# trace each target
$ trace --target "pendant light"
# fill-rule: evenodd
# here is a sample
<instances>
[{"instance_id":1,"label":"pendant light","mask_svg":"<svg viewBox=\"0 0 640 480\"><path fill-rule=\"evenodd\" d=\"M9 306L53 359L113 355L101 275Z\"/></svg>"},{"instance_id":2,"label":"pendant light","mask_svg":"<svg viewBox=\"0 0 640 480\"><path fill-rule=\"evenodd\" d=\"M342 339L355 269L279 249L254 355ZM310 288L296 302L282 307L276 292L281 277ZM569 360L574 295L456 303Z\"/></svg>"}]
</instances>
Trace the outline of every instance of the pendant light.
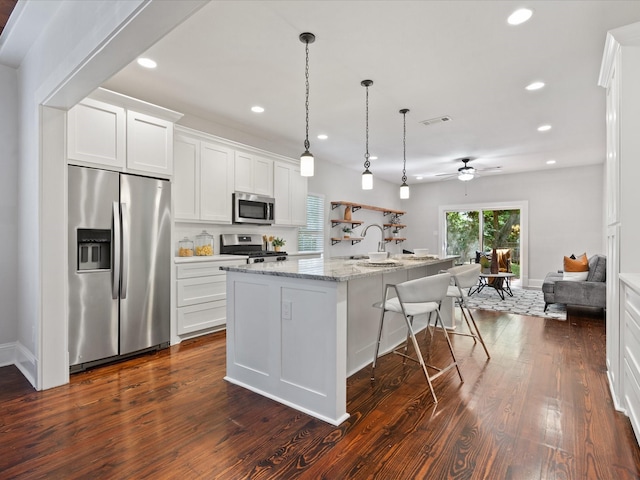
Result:
<instances>
[{"instance_id":1,"label":"pendant light","mask_svg":"<svg viewBox=\"0 0 640 480\"><path fill-rule=\"evenodd\" d=\"M300 34L299 38L301 42L305 43L305 80L306 92L305 99L306 121L306 134L304 144L305 150L300 158L301 162L300 167L301 176L309 177L314 175L314 158L309 150L310 146L309 139L309 44L315 42L315 35L311 33L307 32Z\"/></svg>"},{"instance_id":2,"label":"pendant light","mask_svg":"<svg viewBox=\"0 0 640 480\"><path fill-rule=\"evenodd\" d=\"M370 158L368 146L369 132L369 98L368 87L373 84L373 80L363 80L360 84L366 88L366 145L365 160L364 164L365 170L362 174L362 190L371 190L373 187L373 173L369 170L370 162L369 158Z\"/></svg>"},{"instance_id":3,"label":"pendant light","mask_svg":"<svg viewBox=\"0 0 640 480\"><path fill-rule=\"evenodd\" d=\"M403 170L402 183L400 187L400 199L410 199L410 192L408 184L406 182L407 179L406 174L406 114L410 110L405 108L399 111L403 116Z\"/></svg>"}]
</instances>

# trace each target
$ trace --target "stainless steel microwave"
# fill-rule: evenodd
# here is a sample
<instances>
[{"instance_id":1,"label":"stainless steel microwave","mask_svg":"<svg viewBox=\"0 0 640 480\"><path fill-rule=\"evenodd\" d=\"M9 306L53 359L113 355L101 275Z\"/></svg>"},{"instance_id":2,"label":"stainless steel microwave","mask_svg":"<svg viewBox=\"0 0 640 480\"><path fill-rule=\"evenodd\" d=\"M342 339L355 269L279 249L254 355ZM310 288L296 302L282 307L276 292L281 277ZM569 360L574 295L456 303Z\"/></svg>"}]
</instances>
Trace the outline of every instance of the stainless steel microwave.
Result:
<instances>
[{"instance_id":1,"label":"stainless steel microwave","mask_svg":"<svg viewBox=\"0 0 640 480\"><path fill-rule=\"evenodd\" d=\"M274 198L259 195L240 192L233 193L233 223L240 224L274 224L274 216L275 202Z\"/></svg>"}]
</instances>

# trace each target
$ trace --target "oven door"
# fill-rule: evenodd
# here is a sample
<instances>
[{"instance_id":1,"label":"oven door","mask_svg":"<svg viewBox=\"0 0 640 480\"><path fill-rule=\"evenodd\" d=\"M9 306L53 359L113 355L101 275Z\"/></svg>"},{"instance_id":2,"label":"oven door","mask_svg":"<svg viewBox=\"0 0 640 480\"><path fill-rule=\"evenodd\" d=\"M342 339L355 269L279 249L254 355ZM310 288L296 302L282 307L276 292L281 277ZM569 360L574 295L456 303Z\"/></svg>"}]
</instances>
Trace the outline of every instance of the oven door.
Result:
<instances>
[{"instance_id":1,"label":"oven door","mask_svg":"<svg viewBox=\"0 0 640 480\"><path fill-rule=\"evenodd\" d=\"M274 221L274 200L273 198L250 194L237 192L233 194L233 222L237 224L272 224Z\"/></svg>"}]
</instances>

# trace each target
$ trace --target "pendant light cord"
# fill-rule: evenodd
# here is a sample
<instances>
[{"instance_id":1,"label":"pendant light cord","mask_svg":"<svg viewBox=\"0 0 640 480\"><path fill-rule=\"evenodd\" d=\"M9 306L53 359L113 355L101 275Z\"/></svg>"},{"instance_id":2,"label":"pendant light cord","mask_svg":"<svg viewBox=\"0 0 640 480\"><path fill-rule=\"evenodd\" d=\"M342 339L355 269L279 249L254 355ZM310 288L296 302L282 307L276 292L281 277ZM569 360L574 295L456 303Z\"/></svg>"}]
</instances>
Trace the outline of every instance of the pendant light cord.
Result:
<instances>
[{"instance_id":1,"label":"pendant light cord","mask_svg":"<svg viewBox=\"0 0 640 480\"><path fill-rule=\"evenodd\" d=\"M406 176L406 111L404 111L403 114L403 173L402 180L403 184L406 184L407 177Z\"/></svg>"},{"instance_id":2,"label":"pendant light cord","mask_svg":"<svg viewBox=\"0 0 640 480\"><path fill-rule=\"evenodd\" d=\"M306 135L304 143L305 150L309 150L310 146L309 139L309 86L309 43L307 40L305 50L306 54L305 69L305 74L306 96L305 102L306 116Z\"/></svg>"},{"instance_id":3,"label":"pendant light cord","mask_svg":"<svg viewBox=\"0 0 640 480\"><path fill-rule=\"evenodd\" d=\"M369 156L370 158L368 146L369 134L369 96L368 89L369 85L366 85L366 146L365 161L364 165L366 171L370 165Z\"/></svg>"}]
</instances>

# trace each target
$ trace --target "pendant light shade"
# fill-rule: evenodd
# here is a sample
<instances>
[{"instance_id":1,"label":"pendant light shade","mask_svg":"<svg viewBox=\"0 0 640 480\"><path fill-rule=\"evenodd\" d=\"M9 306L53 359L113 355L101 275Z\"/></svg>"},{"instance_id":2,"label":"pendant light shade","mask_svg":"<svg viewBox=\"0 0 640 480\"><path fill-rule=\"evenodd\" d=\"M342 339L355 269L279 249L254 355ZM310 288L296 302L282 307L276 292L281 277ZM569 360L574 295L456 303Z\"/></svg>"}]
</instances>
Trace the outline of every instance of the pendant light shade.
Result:
<instances>
[{"instance_id":1,"label":"pendant light shade","mask_svg":"<svg viewBox=\"0 0 640 480\"><path fill-rule=\"evenodd\" d=\"M361 85L365 87L366 91L366 143L365 160L364 165L365 169L362 175L362 190L371 190L373 187L373 173L369 170L370 164L370 158L368 146L369 132L369 97L368 88L373 84L373 80L362 80Z\"/></svg>"},{"instance_id":2,"label":"pendant light shade","mask_svg":"<svg viewBox=\"0 0 640 480\"><path fill-rule=\"evenodd\" d=\"M300 170L301 176L309 177L314 175L314 158L312 154L309 150L310 146L309 139L309 44L315 42L315 35L307 32L300 34L299 38L302 43L305 43L305 80L306 92L305 96L306 128L305 139L304 144L305 150L301 156Z\"/></svg>"},{"instance_id":3,"label":"pendant light shade","mask_svg":"<svg viewBox=\"0 0 640 480\"><path fill-rule=\"evenodd\" d=\"M408 184L406 182L407 179L406 174L406 114L410 110L405 108L399 111L403 116L403 168L402 183L400 187L400 199L410 199L410 192Z\"/></svg>"}]
</instances>

